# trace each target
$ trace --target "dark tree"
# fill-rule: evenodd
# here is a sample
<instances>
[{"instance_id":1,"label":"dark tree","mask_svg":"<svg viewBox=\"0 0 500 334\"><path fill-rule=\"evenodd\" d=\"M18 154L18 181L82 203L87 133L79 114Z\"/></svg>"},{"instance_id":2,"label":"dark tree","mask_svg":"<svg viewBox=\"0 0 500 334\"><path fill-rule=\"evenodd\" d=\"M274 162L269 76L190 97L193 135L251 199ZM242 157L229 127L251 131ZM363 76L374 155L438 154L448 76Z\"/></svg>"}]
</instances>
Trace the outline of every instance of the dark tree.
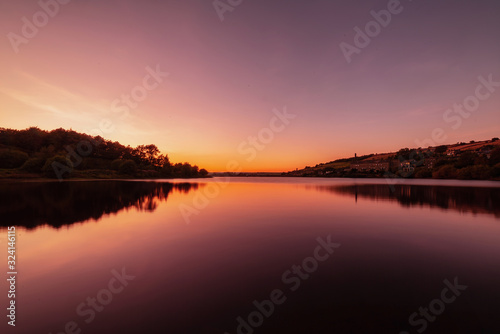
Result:
<instances>
[{"instance_id":1,"label":"dark tree","mask_svg":"<svg viewBox=\"0 0 500 334\"><path fill-rule=\"evenodd\" d=\"M491 154L489 161L489 165L492 166L496 165L496 164L500 163L500 147L498 147L492 151Z\"/></svg>"},{"instance_id":2,"label":"dark tree","mask_svg":"<svg viewBox=\"0 0 500 334\"><path fill-rule=\"evenodd\" d=\"M0 128L0 168L11 169L20 168L20 171L43 174L48 177L55 177L62 174L66 177L72 175L79 177L106 177L124 175L139 177L198 177L201 172L197 166L192 166L188 163L172 165L167 155L162 154L155 144L141 145L134 148L104 139L99 136L92 136L61 128L50 131L45 131L35 127L24 130L17 130Z\"/></svg>"},{"instance_id":3,"label":"dark tree","mask_svg":"<svg viewBox=\"0 0 500 334\"><path fill-rule=\"evenodd\" d=\"M467 151L463 153L462 153L459 158L456 164L455 165L456 168L462 168L474 165L475 161L478 157L478 154L472 151Z\"/></svg>"},{"instance_id":4,"label":"dark tree","mask_svg":"<svg viewBox=\"0 0 500 334\"><path fill-rule=\"evenodd\" d=\"M435 148L435 153L438 154L442 154L446 152L447 151L447 147L446 145L442 145Z\"/></svg>"}]
</instances>

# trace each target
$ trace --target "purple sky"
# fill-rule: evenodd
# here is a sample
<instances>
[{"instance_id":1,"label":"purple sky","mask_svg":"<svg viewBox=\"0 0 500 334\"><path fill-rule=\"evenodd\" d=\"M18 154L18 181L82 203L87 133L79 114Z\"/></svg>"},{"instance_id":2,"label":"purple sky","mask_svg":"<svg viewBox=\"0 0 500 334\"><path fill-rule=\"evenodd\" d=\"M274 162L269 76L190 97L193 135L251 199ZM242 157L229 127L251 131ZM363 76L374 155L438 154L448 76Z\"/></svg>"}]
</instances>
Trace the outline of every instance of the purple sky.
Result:
<instances>
[{"instance_id":1,"label":"purple sky","mask_svg":"<svg viewBox=\"0 0 500 334\"><path fill-rule=\"evenodd\" d=\"M340 47L342 42L354 45L355 27L364 28L373 18L370 11L386 10L390 1L264 0L246 0L226 13L222 22L211 1L138 1L74 0L59 6L59 12L23 43L16 44L22 37L23 16L33 23L33 15L42 10L37 1L20 0L2 3L0 7L0 30L4 36L0 45L0 126L20 129L35 125L47 130L62 127L90 133L105 119L113 125L102 137L133 145L154 143L175 162L188 161L214 171L224 171L228 161L235 160L246 170L287 170L358 154L393 151L403 147L418 147L417 141L432 138L433 129L441 128L446 139L432 139L436 145L461 141L488 139L500 135L500 87L483 87L478 90L483 97L478 106L463 116L453 110L447 113L448 121L443 120L446 110L475 96L480 76L500 83L500 3L496 1L436 1L424 0L402 1L390 22L348 63ZM115 100L123 107L122 95L143 91L144 79L157 66L169 74L147 92L147 96L125 115L112 107ZM296 115L283 124L275 121L274 109ZM257 137L256 144L248 136Z\"/></svg>"}]
</instances>

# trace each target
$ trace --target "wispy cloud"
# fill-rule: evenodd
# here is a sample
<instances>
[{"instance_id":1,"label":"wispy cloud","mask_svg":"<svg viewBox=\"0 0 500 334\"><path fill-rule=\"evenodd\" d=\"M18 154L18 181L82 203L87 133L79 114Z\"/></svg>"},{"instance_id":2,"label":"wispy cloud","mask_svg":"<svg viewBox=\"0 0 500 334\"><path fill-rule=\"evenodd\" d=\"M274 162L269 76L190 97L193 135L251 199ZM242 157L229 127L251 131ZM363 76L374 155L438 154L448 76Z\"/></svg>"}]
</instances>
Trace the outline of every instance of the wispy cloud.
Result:
<instances>
[{"instance_id":1,"label":"wispy cloud","mask_svg":"<svg viewBox=\"0 0 500 334\"><path fill-rule=\"evenodd\" d=\"M18 71L16 74L19 79L15 84L9 83L9 88L4 84L0 84L0 93L33 109L34 113L38 112L54 118L58 120L65 119L74 124L73 128L78 128L83 131L97 128L102 119L110 119L115 126L116 133L112 137L122 137L130 136L134 137L151 136L152 132L148 122L134 113L131 113L126 120L121 119L111 111L111 101L94 101L87 97L73 92L63 87L58 86L37 77L24 71Z\"/></svg>"}]
</instances>

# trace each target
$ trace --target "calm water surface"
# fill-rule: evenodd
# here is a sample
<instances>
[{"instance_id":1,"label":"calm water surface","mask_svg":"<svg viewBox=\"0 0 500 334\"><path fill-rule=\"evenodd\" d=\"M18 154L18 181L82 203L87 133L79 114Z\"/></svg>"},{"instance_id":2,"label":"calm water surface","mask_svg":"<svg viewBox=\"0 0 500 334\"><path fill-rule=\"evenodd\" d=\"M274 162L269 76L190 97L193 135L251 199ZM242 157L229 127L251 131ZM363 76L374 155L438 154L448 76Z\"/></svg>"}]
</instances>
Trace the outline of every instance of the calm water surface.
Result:
<instances>
[{"instance_id":1,"label":"calm water surface","mask_svg":"<svg viewBox=\"0 0 500 334\"><path fill-rule=\"evenodd\" d=\"M430 181L416 180L390 186L383 180L251 178L158 182L130 181L34 182L0 184L0 242L6 260L6 226L17 226L17 262L18 268L16 333L231 333L500 333L500 184L492 182ZM5 280L0 284L3 308L2 334L8 327L5 312L7 286Z\"/></svg>"}]
</instances>

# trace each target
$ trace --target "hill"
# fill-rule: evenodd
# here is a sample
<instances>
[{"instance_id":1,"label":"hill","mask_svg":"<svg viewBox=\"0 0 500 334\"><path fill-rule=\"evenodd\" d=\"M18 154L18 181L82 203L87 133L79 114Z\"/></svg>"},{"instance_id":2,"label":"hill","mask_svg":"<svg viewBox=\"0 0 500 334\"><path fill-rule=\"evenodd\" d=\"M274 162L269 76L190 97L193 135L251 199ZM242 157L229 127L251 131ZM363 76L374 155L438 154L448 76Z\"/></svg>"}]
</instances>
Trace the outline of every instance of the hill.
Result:
<instances>
[{"instance_id":1,"label":"hill","mask_svg":"<svg viewBox=\"0 0 500 334\"><path fill-rule=\"evenodd\" d=\"M490 140L464 142L425 148L404 148L394 152L351 157L318 164L312 167L310 166L281 174L285 176L342 177L385 177L438 178L481 179L498 180L500 176L500 141L497 137Z\"/></svg>"},{"instance_id":2,"label":"hill","mask_svg":"<svg viewBox=\"0 0 500 334\"><path fill-rule=\"evenodd\" d=\"M134 148L104 139L99 136L92 136L71 130L60 129L45 131L35 127L22 130L0 128L0 178L38 178L42 177L63 179L68 178L173 178L206 177L208 173L205 169L200 169L187 163L180 163L172 164L167 155L163 155L155 145L140 145Z\"/></svg>"}]
</instances>

